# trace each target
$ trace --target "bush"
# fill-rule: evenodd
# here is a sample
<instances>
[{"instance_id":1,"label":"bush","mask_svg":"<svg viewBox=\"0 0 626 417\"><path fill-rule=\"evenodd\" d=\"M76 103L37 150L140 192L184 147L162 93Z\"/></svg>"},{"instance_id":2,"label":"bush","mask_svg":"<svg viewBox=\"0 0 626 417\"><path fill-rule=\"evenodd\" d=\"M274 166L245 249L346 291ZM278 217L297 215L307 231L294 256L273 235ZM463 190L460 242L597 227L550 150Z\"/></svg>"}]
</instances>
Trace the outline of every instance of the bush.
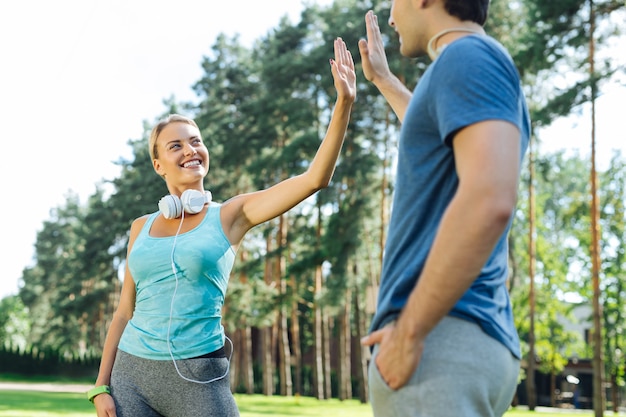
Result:
<instances>
[{"instance_id":1,"label":"bush","mask_svg":"<svg viewBox=\"0 0 626 417\"><path fill-rule=\"evenodd\" d=\"M96 377L100 358L99 356L84 355L82 356L69 354L50 348L40 350L35 347L31 347L24 349L11 346L0 346L0 373L5 373L16 374L26 376L46 376L51 375L63 377L74 378Z\"/></svg>"}]
</instances>

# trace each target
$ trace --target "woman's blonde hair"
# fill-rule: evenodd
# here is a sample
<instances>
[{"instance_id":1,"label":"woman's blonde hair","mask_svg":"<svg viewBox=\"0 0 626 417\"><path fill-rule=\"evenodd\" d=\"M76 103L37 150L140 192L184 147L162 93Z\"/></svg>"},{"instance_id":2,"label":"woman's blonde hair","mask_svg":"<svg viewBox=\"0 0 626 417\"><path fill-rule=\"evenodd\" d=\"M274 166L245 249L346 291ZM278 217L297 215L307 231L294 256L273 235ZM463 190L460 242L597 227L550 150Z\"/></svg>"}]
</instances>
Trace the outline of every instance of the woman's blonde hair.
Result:
<instances>
[{"instance_id":1,"label":"woman's blonde hair","mask_svg":"<svg viewBox=\"0 0 626 417\"><path fill-rule=\"evenodd\" d=\"M159 135L164 128L168 125L172 123L185 123L198 128L198 127L194 120L179 114L170 114L170 115L158 122L153 128L150 135L149 140L149 152L151 160L152 161L158 157L157 144L157 140Z\"/></svg>"}]
</instances>

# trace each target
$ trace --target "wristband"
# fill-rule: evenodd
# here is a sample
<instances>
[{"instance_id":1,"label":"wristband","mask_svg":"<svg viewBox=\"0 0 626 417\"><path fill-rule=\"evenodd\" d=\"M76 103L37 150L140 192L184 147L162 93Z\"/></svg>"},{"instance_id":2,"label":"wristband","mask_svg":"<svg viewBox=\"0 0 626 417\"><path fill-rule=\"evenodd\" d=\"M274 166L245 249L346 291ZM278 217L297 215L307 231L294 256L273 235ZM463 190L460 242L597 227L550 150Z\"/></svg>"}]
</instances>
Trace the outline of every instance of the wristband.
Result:
<instances>
[{"instance_id":1,"label":"wristband","mask_svg":"<svg viewBox=\"0 0 626 417\"><path fill-rule=\"evenodd\" d=\"M109 394L111 393L110 388L108 385L101 385L103 386L98 386L92 389L87 392L87 397L89 401L93 403L96 396L101 394L104 393Z\"/></svg>"}]
</instances>

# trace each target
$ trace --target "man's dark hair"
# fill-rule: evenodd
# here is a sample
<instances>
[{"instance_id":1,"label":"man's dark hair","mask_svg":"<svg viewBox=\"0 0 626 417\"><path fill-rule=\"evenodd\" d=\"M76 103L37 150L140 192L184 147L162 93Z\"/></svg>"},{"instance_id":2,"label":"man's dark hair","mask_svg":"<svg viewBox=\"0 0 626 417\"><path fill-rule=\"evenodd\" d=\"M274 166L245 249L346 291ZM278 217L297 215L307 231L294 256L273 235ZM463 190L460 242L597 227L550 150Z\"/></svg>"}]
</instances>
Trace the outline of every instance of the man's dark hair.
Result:
<instances>
[{"instance_id":1,"label":"man's dark hair","mask_svg":"<svg viewBox=\"0 0 626 417\"><path fill-rule=\"evenodd\" d=\"M471 21L480 24L481 26L485 24L487 17L489 4L489 0L444 0L445 8L448 13L452 16L454 16L464 21Z\"/></svg>"}]
</instances>

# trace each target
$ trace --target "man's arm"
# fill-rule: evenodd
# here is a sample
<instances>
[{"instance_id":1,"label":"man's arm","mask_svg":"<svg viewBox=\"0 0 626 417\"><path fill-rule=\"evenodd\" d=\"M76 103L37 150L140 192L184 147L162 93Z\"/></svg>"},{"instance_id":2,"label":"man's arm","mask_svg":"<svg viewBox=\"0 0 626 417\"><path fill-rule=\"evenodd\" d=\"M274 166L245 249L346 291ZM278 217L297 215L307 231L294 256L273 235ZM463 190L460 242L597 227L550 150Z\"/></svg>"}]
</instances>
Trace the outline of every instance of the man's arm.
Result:
<instances>
[{"instance_id":1,"label":"man's arm","mask_svg":"<svg viewBox=\"0 0 626 417\"><path fill-rule=\"evenodd\" d=\"M390 71L386 57L380 29L377 21L377 17L372 11L368 11L365 18L367 33L367 40L361 39L358 44L360 53L362 60L362 66L365 78L375 85L388 102L396 114L401 123L402 122L409 102L412 95L411 91Z\"/></svg>"}]
</instances>

